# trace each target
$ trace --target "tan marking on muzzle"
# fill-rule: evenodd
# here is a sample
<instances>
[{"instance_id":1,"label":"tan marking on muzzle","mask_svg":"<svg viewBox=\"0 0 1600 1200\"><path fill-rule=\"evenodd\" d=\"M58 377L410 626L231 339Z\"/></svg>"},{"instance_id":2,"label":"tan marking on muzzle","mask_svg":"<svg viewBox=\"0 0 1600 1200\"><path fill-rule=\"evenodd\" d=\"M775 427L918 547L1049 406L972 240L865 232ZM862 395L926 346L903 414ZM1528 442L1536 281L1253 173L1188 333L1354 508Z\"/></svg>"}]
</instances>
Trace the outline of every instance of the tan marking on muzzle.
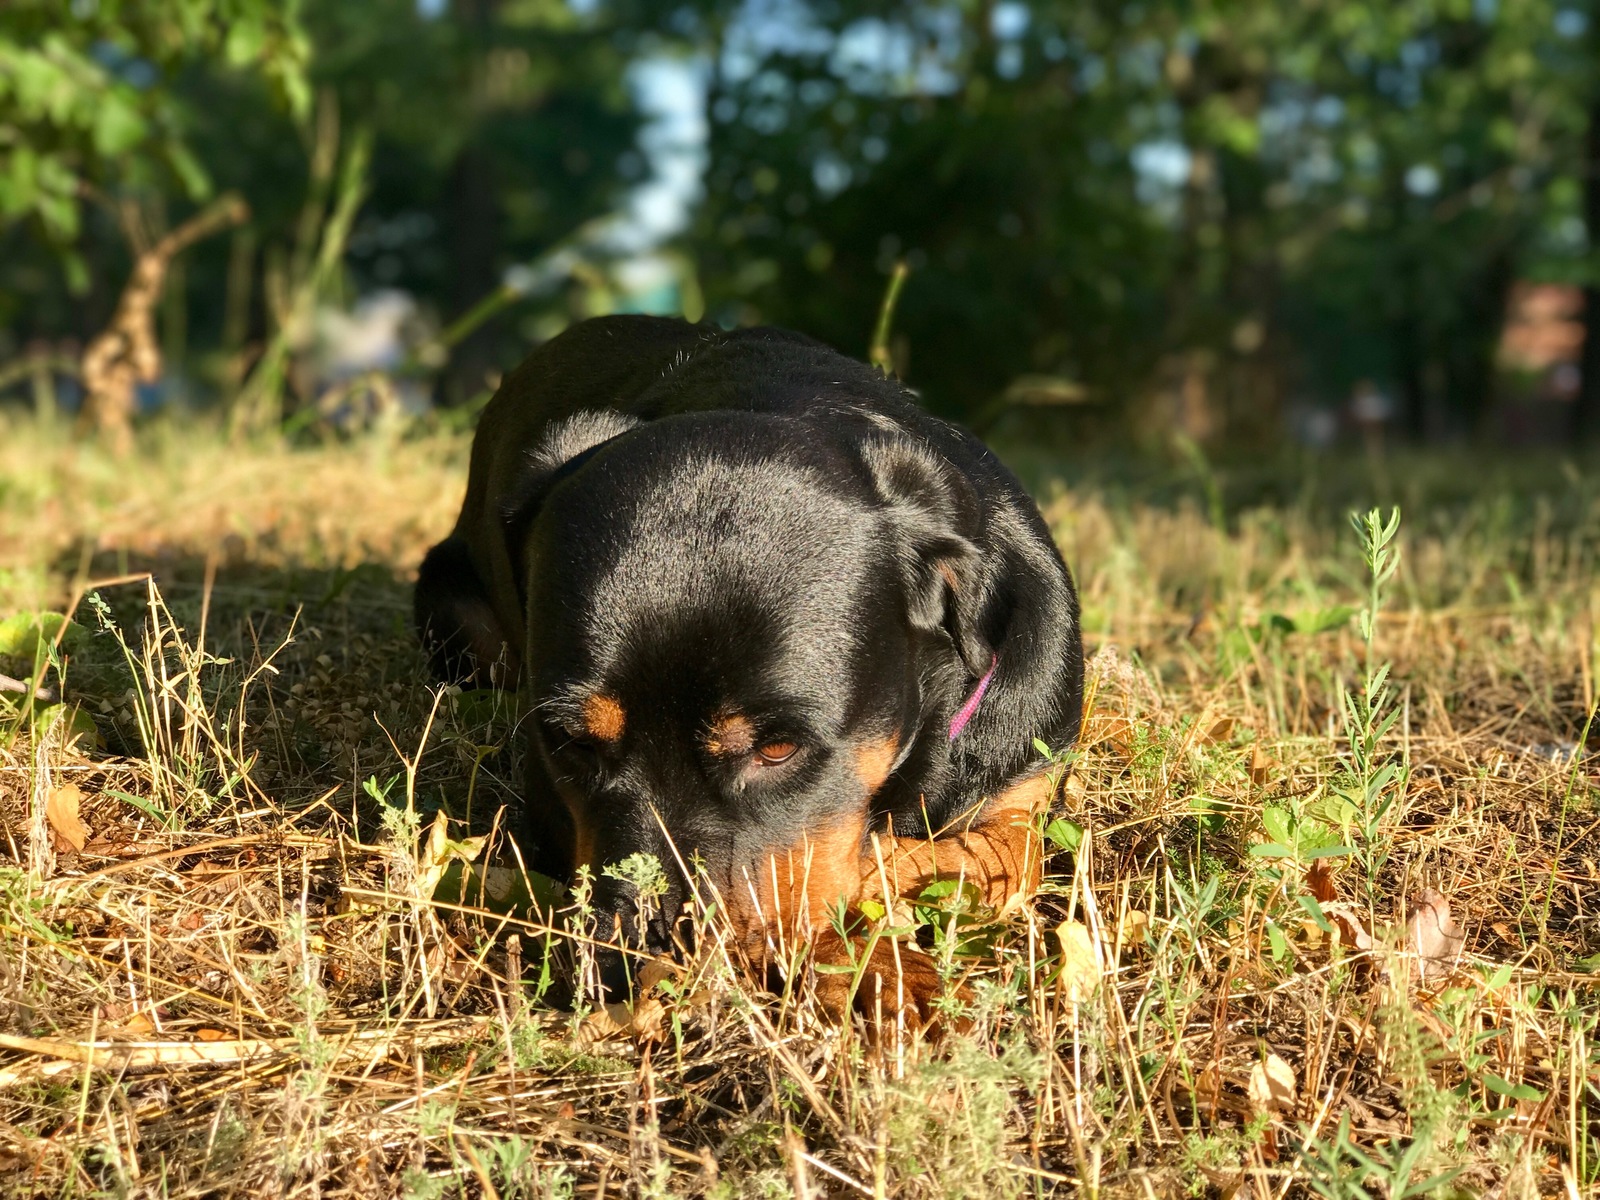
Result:
<instances>
[{"instance_id":1,"label":"tan marking on muzzle","mask_svg":"<svg viewBox=\"0 0 1600 1200\"><path fill-rule=\"evenodd\" d=\"M809 941L830 925L829 913L842 901L852 905L861 889L866 809L841 816L834 824L812 829L788 847L778 849L736 871L726 903L736 934L752 954L760 958L769 938L778 946L792 946L798 941Z\"/></svg>"},{"instance_id":2,"label":"tan marking on muzzle","mask_svg":"<svg viewBox=\"0 0 1600 1200\"><path fill-rule=\"evenodd\" d=\"M883 785L892 771L900 748L898 736L891 736L883 739L863 743L855 748L855 771L869 796L875 794Z\"/></svg>"}]
</instances>

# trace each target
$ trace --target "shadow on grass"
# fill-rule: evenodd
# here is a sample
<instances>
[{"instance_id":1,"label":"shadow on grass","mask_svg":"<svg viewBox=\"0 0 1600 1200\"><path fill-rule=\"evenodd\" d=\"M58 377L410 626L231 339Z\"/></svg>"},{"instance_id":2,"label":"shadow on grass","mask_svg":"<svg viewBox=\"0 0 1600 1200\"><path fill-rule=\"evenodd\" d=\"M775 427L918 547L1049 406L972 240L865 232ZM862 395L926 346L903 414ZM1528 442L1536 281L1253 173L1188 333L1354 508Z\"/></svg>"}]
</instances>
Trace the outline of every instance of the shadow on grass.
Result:
<instances>
[{"instance_id":1,"label":"shadow on grass","mask_svg":"<svg viewBox=\"0 0 1600 1200\"><path fill-rule=\"evenodd\" d=\"M66 664L64 691L95 719L104 756L151 760L158 748L150 743L164 734L154 728L202 721L200 712L170 709L155 720L163 698L182 692L190 709L203 707L205 722L236 748L248 781L210 771L205 791L212 802L242 803L246 790L290 818L326 806L348 819L363 838L377 834L384 795L399 799L409 759L416 764L415 803L426 819L441 805L476 832L487 832L499 808L515 804L514 698L490 693L449 693L434 686L411 628L411 583L385 562L335 568L246 562L217 566L190 554L64 556L53 565L60 577L86 580L74 618L89 634Z\"/></svg>"}]
</instances>

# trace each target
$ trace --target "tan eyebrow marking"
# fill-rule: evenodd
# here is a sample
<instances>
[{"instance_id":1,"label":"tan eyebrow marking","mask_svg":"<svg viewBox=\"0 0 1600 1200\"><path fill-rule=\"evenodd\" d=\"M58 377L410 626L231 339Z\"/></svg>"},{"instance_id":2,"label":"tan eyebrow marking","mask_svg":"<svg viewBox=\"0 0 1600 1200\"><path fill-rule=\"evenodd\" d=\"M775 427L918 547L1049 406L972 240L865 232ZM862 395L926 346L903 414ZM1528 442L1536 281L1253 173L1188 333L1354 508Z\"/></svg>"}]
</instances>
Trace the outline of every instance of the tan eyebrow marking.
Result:
<instances>
[{"instance_id":1,"label":"tan eyebrow marking","mask_svg":"<svg viewBox=\"0 0 1600 1200\"><path fill-rule=\"evenodd\" d=\"M594 694L585 699L581 708L581 718L585 729L590 736L605 742L615 742L621 738L626 722L625 710L616 698L603 694Z\"/></svg>"},{"instance_id":2,"label":"tan eyebrow marking","mask_svg":"<svg viewBox=\"0 0 1600 1200\"><path fill-rule=\"evenodd\" d=\"M707 751L716 757L735 757L748 754L755 745L755 728L748 718L738 713L729 713L718 717L713 721L704 738L704 744Z\"/></svg>"}]
</instances>

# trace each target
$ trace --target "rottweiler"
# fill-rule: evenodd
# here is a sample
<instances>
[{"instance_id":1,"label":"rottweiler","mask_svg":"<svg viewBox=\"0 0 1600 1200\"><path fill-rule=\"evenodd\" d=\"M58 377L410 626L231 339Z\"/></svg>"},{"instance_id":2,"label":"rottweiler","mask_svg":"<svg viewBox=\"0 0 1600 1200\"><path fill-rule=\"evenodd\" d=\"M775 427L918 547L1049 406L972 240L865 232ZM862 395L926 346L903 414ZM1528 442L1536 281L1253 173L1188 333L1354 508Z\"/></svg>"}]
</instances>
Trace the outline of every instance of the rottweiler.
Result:
<instances>
[{"instance_id":1,"label":"rottweiler","mask_svg":"<svg viewBox=\"0 0 1600 1200\"><path fill-rule=\"evenodd\" d=\"M425 556L415 593L416 627L441 681L525 689L527 786L514 828L534 867L562 879L588 864L602 928L627 931L636 949L668 950L693 877L708 882L752 959L767 961L786 938L810 942L817 957L843 956L836 915L869 896L913 896L935 877L963 877L997 908L1013 904L1038 884L1037 819L1053 799L1033 739L1064 749L1075 741L1081 719L1083 663L1075 586L1037 508L1012 473L971 433L927 413L899 383L804 336L767 327L731 330L642 315L585 320L542 346L506 378L486 408L472 448L466 497L454 532ZM668 893L643 914L634 886L602 869L641 852L667 868ZM930 964L899 953L889 991L923 1015L939 986Z\"/></svg>"}]
</instances>

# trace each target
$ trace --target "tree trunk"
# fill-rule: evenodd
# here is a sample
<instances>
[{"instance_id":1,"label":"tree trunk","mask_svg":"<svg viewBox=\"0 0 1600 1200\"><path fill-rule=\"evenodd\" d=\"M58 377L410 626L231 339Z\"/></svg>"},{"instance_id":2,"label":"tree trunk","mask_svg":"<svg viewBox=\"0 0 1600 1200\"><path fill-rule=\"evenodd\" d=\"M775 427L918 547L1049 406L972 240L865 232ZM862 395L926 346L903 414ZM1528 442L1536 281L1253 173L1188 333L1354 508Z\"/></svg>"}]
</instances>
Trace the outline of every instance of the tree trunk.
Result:
<instances>
[{"instance_id":1,"label":"tree trunk","mask_svg":"<svg viewBox=\"0 0 1600 1200\"><path fill-rule=\"evenodd\" d=\"M499 285L500 229L495 164L486 148L469 144L456 160L450 182L450 242L452 257L452 320L470 311ZM457 404L466 402L486 386L488 374L496 364L495 345L500 322L490 321L478 327L453 349L446 387L447 402Z\"/></svg>"},{"instance_id":2,"label":"tree trunk","mask_svg":"<svg viewBox=\"0 0 1600 1200\"><path fill-rule=\"evenodd\" d=\"M500 283L501 217L498 201L497 173L484 118L470 133L452 167L448 185L448 238L451 255L451 320L456 319L481 303ZM481 325L453 348L443 387L445 403L458 404L469 401L484 388L497 363L496 342L504 323L492 320ZM485 62L495 40L495 26L502 0L460 0L453 9L466 45L471 46L470 87L481 89Z\"/></svg>"},{"instance_id":3,"label":"tree trunk","mask_svg":"<svg viewBox=\"0 0 1600 1200\"><path fill-rule=\"evenodd\" d=\"M1574 407L1573 418L1574 441L1591 444L1600 443L1600 281L1592 281L1584 289L1584 339L1581 356L1581 384ZM1583 169L1585 185L1585 217L1589 248L1591 273L1600 250L1600 98L1590 105Z\"/></svg>"},{"instance_id":4,"label":"tree trunk","mask_svg":"<svg viewBox=\"0 0 1600 1200\"><path fill-rule=\"evenodd\" d=\"M1447 344L1445 366L1446 386L1468 437L1478 441L1492 434L1490 422L1495 397L1496 351L1505 321L1509 295L1516 268L1508 245L1493 248L1475 275L1462 282L1461 309Z\"/></svg>"}]
</instances>

